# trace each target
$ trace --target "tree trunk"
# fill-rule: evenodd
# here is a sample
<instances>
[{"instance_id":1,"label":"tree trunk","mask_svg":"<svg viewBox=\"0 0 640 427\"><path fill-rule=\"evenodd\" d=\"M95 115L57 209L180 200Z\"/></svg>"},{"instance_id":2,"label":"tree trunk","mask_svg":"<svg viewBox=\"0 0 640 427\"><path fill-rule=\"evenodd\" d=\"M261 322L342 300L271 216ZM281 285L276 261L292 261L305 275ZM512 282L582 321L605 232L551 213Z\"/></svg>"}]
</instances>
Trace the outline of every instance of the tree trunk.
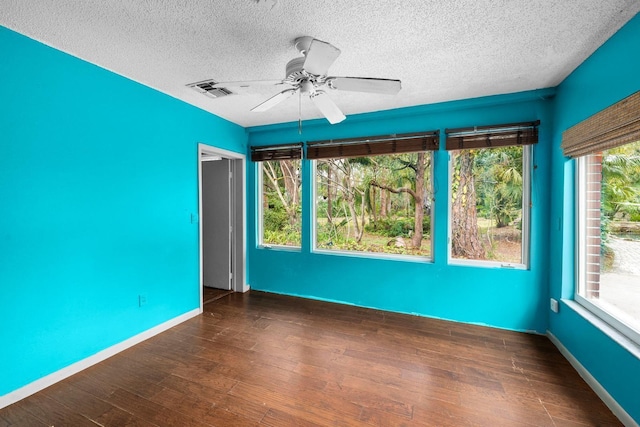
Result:
<instances>
[{"instance_id":1,"label":"tree trunk","mask_svg":"<svg viewBox=\"0 0 640 427\"><path fill-rule=\"evenodd\" d=\"M286 208L288 215L290 225L295 226L297 223L298 206L300 202L298 199L298 189L299 187L298 172L293 160L280 160L280 164L282 170L285 188L285 196L288 202Z\"/></svg>"},{"instance_id":2,"label":"tree trunk","mask_svg":"<svg viewBox=\"0 0 640 427\"><path fill-rule=\"evenodd\" d=\"M376 202L377 194L376 187L371 185L370 184L368 188L369 194L369 198L371 207L370 216L370 222L372 219L374 223L377 222L377 209Z\"/></svg>"},{"instance_id":3,"label":"tree trunk","mask_svg":"<svg viewBox=\"0 0 640 427\"><path fill-rule=\"evenodd\" d=\"M279 164L282 175L282 177L278 174L276 169L271 161L267 161L263 163L263 177L267 177L271 187L277 194L286 212L291 225L296 225L297 207L291 203L291 197L288 193L285 175L286 173L282 163ZM281 179L285 181L285 186L284 193L280 184ZM294 200L297 200L297 186L296 188ZM268 206L268 200L264 199L267 203Z\"/></svg>"},{"instance_id":4,"label":"tree trunk","mask_svg":"<svg viewBox=\"0 0 640 427\"><path fill-rule=\"evenodd\" d=\"M414 233L411 239L412 241L412 247L415 249L420 249L423 237L424 204L425 184L425 180L424 178L426 165L425 152L419 152L417 159L415 173L416 171L415 187L415 191L412 195L414 200Z\"/></svg>"},{"instance_id":5,"label":"tree trunk","mask_svg":"<svg viewBox=\"0 0 640 427\"><path fill-rule=\"evenodd\" d=\"M353 220L355 232L354 236L357 241L359 237L361 238L360 226L355 204L355 195L353 189L351 185L351 177L347 176L344 180L348 183L345 186L345 197L347 204L349 208L350 214Z\"/></svg>"},{"instance_id":6,"label":"tree trunk","mask_svg":"<svg viewBox=\"0 0 640 427\"><path fill-rule=\"evenodd\" d=\"M360 234L359 220L357 212L355 206L355 199L352 193L350 193L345 195L345 199L349 210L349 213L352 219L354 227L354 238L357 239Z\"/></svg>"},{"instance_id":7,"label":"tree trunk","mask_svg":"<svg viewBox=\"0 0 640 427\"><path fill-rule=\"evenodd\" d=\"M455 257L469 259L485 259L485 252L480 240L477 223L476 196L473 169L474 155L466 149L457 154L459 161L459 170L455 178L457 181L457 190L455 193L452 208L452 255Z\"/></svg>"},{"instance_id":8,"label":"tree trunk","mask_svg":"<svg viewBox=\"0 0 640 427\"><path fill-rule=\"evenodd\" d=\"M327 163L327 221L330 225L332 223L333 213L333 203L332 190L334 186L332 179L332 173L333 167L331 161L328 161Z\"/></svg>"},{"instance_id":9,"label":"tree trunk","mask_svg":"<svg viewBox=\"0 0 640 427\"><path fill-rule=\"evenodd\" d=\"M357 243L360 243L362 239L364 234L365 224L365 202L364 204L365 197L364 193L361 193L362 204L361 205L361 226L356 237Z\"/></svg>"},{"instance_id":10,"label":"tree trunk","mask_svg":"<svg viewBox=\"0 0 640 427\"><path fill-rule=\"evenodd\" d=\"M355 232L353 237L358 241L362 238L362 234L357 211L356 208L356 189L353 180L351 166L348 160L344 162L342 171L343 173L341 190L343 194L343 199L348 207L350 216L353 222ZM350 233L348 233L348 237Z\"/></svg>"},{"instance_id":11,"label":"tree trunk","mask_svg":"<svg viewBox=\"0 0 640 427\"><path fill-rule=\"evenodd\" d=\"M380 217L385 218L389 217L388 204L389 193L386 189L381 189L380 192L380 201L381 199L380 208Z\"/></svg>"}]
</instances>

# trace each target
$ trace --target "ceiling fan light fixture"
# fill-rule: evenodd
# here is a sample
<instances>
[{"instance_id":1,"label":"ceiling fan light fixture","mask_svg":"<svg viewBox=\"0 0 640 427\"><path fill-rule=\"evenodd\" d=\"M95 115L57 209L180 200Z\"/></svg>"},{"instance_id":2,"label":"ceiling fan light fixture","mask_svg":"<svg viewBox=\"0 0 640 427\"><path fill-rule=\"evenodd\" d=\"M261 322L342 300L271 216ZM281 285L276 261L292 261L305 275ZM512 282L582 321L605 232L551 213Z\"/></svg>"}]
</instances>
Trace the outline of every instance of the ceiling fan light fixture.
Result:
<instances>
[{"instance_id":1,"label":"ceiling fan light fixture","mask_svg":"<svg viewBox=\"0 0 640 427\"><path fill-rule=\"evenodd\" d=\"M302 94L307 94L311 96L313 96L316 92L314 84L309 80L305 80L300 83L300 89Z\"/></svg>"}]
</instances>

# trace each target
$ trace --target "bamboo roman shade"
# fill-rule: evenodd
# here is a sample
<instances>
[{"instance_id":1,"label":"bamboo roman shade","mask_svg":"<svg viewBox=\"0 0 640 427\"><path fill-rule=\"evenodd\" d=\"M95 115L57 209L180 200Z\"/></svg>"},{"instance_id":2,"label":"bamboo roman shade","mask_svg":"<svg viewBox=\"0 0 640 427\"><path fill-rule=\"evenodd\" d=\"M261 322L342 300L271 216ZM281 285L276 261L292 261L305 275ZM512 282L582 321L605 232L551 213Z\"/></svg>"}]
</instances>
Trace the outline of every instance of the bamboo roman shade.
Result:
<instances>
[{"instance_id":1,"label":"bamboo roman shade","mask_svg":"<svg viewBox=\"0 0 640 427\"><path fill-rule=\"evenodd\" d=\"M275 160L281 160L300 159L302 156L302 144L298 143L296 144L292 144L268 146L255 146L251 147L251 161L256 162Z\"/></svg>"},{"instance_id":2,"label":"bamboo roman shade","mask_svg":"<svg viewBox=\"0 0 640 427\"><path fill-rule=\"evenodd\" d=\"M313 159L356 157L361 157L390 154L394 154L433 150L437 150L439 142L439 131L428 131L430 132L411 133L348 139L309 142L307 145L307 158Z\"/></svg>"},{"instance_id":3,"label":"bamboo roman shade","mask_svg":"<svg viewBox=\"0 0 640 427\"><path fill-rule=\"evenodd\" d=\"M563 133L561 146L565 156L574 157L596 153L640 140L640 90L630 96L603 110L570 128Z\"/></svg>"},{"instance_id":4,"label":"bamboo roman shade","mask_svg":"<svg viewBox=\"0 0 640 427\"><path fill-rule=\"evenodd\" d=\"M539 121L534 122L518 123L488 126L469 127L465 128L446 129L446 150L472 149L477 148L500 147L537 144L538 140L538 129Z\"/></svg>"}]
</instances>

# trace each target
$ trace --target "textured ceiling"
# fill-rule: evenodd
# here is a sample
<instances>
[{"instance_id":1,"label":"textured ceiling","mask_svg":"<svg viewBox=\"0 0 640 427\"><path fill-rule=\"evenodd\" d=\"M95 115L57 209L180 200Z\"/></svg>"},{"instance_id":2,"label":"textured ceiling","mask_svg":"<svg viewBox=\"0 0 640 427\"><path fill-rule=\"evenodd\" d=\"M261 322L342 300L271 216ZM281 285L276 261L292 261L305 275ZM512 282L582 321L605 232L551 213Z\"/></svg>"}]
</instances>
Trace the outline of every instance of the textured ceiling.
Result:
<instances>
[{"instance_id":1,"label":"textured ceiling","mask_svg":"<svg viewBox=\"0 0 640 427\"><path fill-rule=\"evenodd\" d=\"M266 112L253 114L250 109L278 91L277 87L236 90L237 95L212 100L185 85L207 79L222 81L284 79L286 62L299 55L293 44L294 38L307 35L326 41L341 49L342 53L330 69L330 75L402 79L402 91L394 96L331 91L330 96L346 115L555 86L617 30L640 10L640 0L417 0L391 1L369 0L172 0L0 0L0 24L59 49L149 86L243 126L251 126L298 120L299 113L298 99L294 97ZM302 119L321 117L309 100L302 99Z\"/></svg>"}]
</instances>

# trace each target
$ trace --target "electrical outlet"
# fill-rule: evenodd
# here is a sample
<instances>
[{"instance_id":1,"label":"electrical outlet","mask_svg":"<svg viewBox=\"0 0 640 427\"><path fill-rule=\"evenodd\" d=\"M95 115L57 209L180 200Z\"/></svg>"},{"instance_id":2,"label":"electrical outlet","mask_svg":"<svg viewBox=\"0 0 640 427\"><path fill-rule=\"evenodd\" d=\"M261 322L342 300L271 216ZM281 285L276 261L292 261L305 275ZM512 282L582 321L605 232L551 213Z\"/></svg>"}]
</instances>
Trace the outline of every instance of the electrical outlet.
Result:
<instances>
[{"instance_id":1,"label":"electrical outlet","mask_svg":"<svg viewBox=\"0 0 640 427\"><path fill-rule=\"evenodd\" d=\"M550 301L550 308L554 313L558 313L559 311L559 305L557 300L553 298L551 298Z\"/></svg>"},{"instance_id":2,"label":"electrical outlet","mask_svg":"<svg viewBox=\"0 0 640 427\"><path fill-rule=\"evenodd\" d=\"M139 307L141 307L147 303L147 300L146 295L140 294L138 297Z\"/></svg>"}]
</instances>

